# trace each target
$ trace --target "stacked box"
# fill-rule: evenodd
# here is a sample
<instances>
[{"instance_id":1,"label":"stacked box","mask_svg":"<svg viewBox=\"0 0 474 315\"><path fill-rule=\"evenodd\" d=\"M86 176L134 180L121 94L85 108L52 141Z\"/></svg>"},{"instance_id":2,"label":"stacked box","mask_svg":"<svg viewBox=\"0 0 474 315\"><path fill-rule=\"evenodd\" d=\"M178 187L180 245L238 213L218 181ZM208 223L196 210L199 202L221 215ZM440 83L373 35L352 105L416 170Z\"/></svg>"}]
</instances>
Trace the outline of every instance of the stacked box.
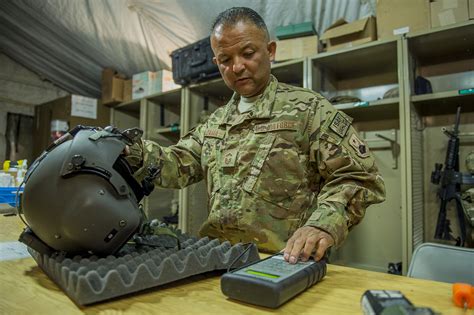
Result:
<instances>
[{"instance_id":1,"label":"stacked box","mask_svg":"<svg viewBox=\"0 0 474 315\"><path fill-rule=\"evenodd\" d=\"M441 0L437 0L430 3L431 23L431 28L441 27L462 22L469 20L468 0L451 0L447 1Z\"/></svg>"},{"instance_id":2,"label":"stacked box","mask_svg":"<svg viewBox=\"0 0 474 315\"><path fill-rule=\"evenodd\" d=\"M342 19L338 20L326 30L321 38L326 44L326 50L331 51L344 48L347 48L363 44L377 39L377 37L375 17L370 16L366 18L349 23Z\"/></svg>"},{"instance_id":3,"label":"stacked box","mask_svg":"<svg viewBox=\"0 0 474 315\"><path fill-rule=\"evenodd\" d=\"M430 26L430 19L429 0L399 0L395 1L391 0L377 0L377 31L379 39L390 39L398 35L406 33L428 30Z\"/></svg>"},{"instance_id":4,"label":"stacked box","mask_svg":"<svg viewBox=\"0 0 474 315\"><path fill-rule=\"evenodd\" d=\"M112 68L105 68L102 72L102 96L101 100L103 105L115 105L123 101L124 76L120 74Z\"/></svg>"},{"instance_id":5,"label":"stacked box","mask_svg":"<svg viewBox=\"0 0 474 315\"><path fill-rule=\"evenodd\" d=\"M307 36L303 37L282 40L276 41L277 45L275 57L275 61L283 61L285 60L302 58L314 55L318 53L318 36Z\"/></svg>"},{"instance_id":6,"label":"stacked box","mask_svg":"<svg viewBox=\"0 0 474 315\"><path fill-rule=\"evenodd\" d=\"M132 99L139 99L150 95L175 89L179 88L180 86L174 83L171 72L166 70L161 70L156 72L147 71L133 75L132 88Z\"/></svg>"}]
</instances>

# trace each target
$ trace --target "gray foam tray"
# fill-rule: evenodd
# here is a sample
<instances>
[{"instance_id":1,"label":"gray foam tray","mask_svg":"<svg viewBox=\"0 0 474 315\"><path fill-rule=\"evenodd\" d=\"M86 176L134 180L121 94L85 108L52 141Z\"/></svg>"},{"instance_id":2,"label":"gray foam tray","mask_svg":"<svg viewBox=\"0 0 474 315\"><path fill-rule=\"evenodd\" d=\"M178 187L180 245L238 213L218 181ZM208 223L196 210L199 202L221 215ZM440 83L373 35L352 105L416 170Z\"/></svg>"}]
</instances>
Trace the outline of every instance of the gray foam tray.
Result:
<instances>
[{"instance_id":1,"label":"gray foam tray","mask_svg":"<svg viewBox=\"0 0 474 315\"><path fill-rule=\"evenodd\" d=\"M80 305L85 305L102 301L168 283L194 275L216 270L227 269L230 265L247 247L242 244L237 244L233 246L228 242L221 243L217 240L211 240L207 238L199 239L180 234L181 249L173 248L143 246L138 248L127 244L114 256L108 256L104 258L93 256L86 258L78 256L71 258L44 256L30 248L28 250L37 263L53 281L57 283L66 294L75 302ZM241 266L259 259L257 247L253 243L250 249L237 261L233 267ZM167 246L176 244L175 240L154 236L146 241L160 245Z\"/></svg>"}]
</instances>

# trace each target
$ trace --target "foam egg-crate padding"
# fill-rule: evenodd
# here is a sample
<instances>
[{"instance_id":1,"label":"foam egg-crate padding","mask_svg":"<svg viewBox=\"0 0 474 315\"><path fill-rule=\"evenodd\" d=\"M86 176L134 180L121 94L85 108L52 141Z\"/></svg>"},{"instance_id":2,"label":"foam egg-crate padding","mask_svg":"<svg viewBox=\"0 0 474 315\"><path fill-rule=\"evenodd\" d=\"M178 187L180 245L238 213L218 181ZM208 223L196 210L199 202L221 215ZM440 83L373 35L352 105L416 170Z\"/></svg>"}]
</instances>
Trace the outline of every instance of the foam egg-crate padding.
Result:
<instances>
[{"instance_id":1,"label":"foam egg-crate padding","mask_svg":"<svg viewBox=\"0 0 474 315\"><path fill-rule=\"evenodd\" d=\"M54 257L42 255L29 247L28 250L37 263L53 281L57 283L66 294L75 302L80 305L85 305L102 301L168 283L194 275L216 270L227 269L249 245L237 244L232 246L229 242L221 242L217 239L211 240L207 237L199 239L180 234L179 238L181 242L181 249L177 249L176 240L171 237L160 237L154 236L145 240L146 242L166 246L166 247L139 246L127 244L116 254L101 258L94 256L86 258L75 256L74 258ZM241 266L259 259L257 247L253 243L250 248L232 267Z\"/></svg>"}]
</instances>

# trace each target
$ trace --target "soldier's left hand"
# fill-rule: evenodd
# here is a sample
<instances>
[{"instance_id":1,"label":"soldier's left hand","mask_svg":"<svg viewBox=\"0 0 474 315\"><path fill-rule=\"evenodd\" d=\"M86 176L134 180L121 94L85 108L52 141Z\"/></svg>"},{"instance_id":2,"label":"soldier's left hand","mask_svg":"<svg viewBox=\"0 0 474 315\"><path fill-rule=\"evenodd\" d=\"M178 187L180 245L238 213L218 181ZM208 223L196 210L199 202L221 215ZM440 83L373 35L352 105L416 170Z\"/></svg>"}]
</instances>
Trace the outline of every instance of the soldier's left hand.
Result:
<instances>
[{"instance_id":1,"label":"soldier's left hand","mask_svg":"<svg viewBox=\"0 0 474 315\"><path fill-rule=\"evenodd\" d=\"M316 261L318 261L323 257L326 250L334 244L334 239L330 234L315 227L309 226L305 226L296 230L292 236L287 242L284 252L284 259L294 265L300 257L302 261L307 261L311 256L314 251L316 252L314 256Z\"/></svg>"},{"instance_id":2,"label":"soldier's left hand","mask_svg":"<svg viewBox=\"0 0 474 315\"><path fill-rule=\"evenodd\" d=\"M122 152L123 155L126 156L130 155L130 147L127 145L126 145Z\"/></svg>"}]
</instances>

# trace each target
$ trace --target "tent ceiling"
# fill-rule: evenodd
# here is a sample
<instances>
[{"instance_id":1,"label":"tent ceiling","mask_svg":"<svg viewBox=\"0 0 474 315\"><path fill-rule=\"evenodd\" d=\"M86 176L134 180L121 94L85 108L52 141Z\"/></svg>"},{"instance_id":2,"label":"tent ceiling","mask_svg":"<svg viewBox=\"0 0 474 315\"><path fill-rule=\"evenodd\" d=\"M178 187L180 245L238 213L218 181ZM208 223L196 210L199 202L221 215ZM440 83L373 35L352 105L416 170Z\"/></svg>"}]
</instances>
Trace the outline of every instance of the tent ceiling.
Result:
<instances>
[{"instance_id":1,"label":"tent ceiling","mask_svg":"<svg viewBox=\"0 0 474 315\"><path fill-rule=\"evenodd\" d=\"M184 0L77 0L73 1L55 0L1 0L0 5L0 49L11 58L66 90L72 93L96 97L100 97L100 78L102 68L109 66L129 76L135 73L148 70L171 69L171 60L169 55L172 51L209 35L211 23L217 14L233 6L246 6L252 8L262 15L273 38L276 26L312 21L320 35L333 22L341 17L351 21L370 15L375 15L375 0Z\"/></svg>"}]
</instances>

